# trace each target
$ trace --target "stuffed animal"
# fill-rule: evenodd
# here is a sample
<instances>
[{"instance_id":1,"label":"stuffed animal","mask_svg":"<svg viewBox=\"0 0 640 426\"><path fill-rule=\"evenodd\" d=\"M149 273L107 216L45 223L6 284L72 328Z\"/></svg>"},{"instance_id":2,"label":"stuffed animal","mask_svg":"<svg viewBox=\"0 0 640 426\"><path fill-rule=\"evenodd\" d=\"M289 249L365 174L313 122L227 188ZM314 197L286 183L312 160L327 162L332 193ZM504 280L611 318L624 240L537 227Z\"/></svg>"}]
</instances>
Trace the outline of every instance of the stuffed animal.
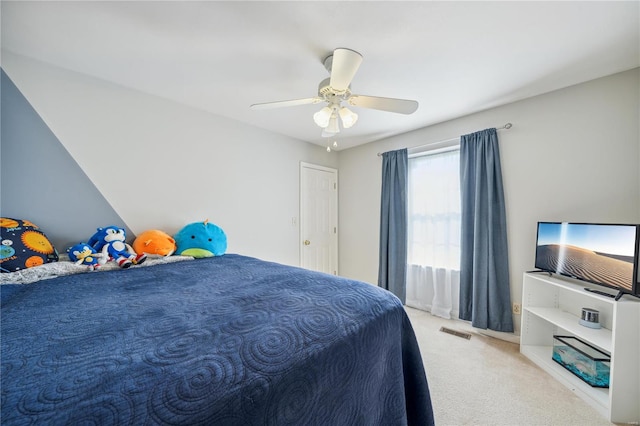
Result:
<instances>
[{"instance_id":1,"label":"stuffed animal","mask_svg":"<svg viewBox=\"0 0 640 426\"><path fill-rule=\"evenodd\" d=\"M86 243L79 243L69 248L67 251L70 260L77 265L84 265L88 266L90 270L94 270L106 263L107 259L102 253L98 253L95 249Z\"/></svg>"},{"instance_id":2,"label":"stuffed animal","mask_svg":"<svg viewBox=\"0 0 640 426\"><path fill-rule=\"evenodd\" d=\"M174 239L163 231L157 230L147 230L137 236L133 243L133 248L136 253L144 253L148 255L171 256L176 250L176 244Z\"/></svg>"},{"instance_id":3,"label":"stuffed animal","mask_svg":"<svg viewBox=\"0 0 640 426\"><path fill-rule=\"evenodd\" d=\"M113 260L122 268L127 268L133 265L143 263L147 256L143 253L138 255L130 245L125 242L126 237L124 229L114 226L108 226L104 228L97 228L97 232L89 239L88 244L94 248L96 252L100 252L109 259Z\"/></svg>"},{"instance_id":4,"label":"stuffed animal","mask_svg":"<svg viewBox=\"0 0 640 426\"><path fill-rule=\"evenodd\" d=\"M203 258L223 255L226 251L227 247L227 237L223 230L218 226L205 220L204 222L197 222L187 225L180 230L174 237L177 247L176 253L180 255L191 256L195 258Z\"/></svg>"}]
</instances>

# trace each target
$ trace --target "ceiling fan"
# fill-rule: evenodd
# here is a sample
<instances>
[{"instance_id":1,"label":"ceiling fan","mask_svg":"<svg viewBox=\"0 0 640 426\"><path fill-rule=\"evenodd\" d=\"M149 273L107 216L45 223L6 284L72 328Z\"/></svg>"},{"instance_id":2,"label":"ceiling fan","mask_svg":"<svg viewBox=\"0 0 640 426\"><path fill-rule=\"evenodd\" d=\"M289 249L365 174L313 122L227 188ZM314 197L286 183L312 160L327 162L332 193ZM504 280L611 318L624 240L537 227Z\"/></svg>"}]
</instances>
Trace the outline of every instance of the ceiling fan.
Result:
<instances>
[{"instance_id":1,"label":"ceiling fan","mask_svg":"<svg viewBox=\"0 0 640 426\"><path fill-rule=\"evenodd\" d=\"M322 137L331 137L340 132L340 127L338 121L338 116L344 128L348 128L354 125L359 116L341 104L344 103L353 106L404 114L412 114L418 107L418 102L414 100L409 100L361 95L352 93L350 89L351 82L361 63L363 58L361 54L353 50L345 48L336 48L333 53L324 59L323 64L331 76L321 81L318 88L318 95L314 97L299 99L253 104L249 107L254 110L286 107L325 102L327 105L314 114L313 118L316 124L323 129Z\"/></svg>"}]
</instances>

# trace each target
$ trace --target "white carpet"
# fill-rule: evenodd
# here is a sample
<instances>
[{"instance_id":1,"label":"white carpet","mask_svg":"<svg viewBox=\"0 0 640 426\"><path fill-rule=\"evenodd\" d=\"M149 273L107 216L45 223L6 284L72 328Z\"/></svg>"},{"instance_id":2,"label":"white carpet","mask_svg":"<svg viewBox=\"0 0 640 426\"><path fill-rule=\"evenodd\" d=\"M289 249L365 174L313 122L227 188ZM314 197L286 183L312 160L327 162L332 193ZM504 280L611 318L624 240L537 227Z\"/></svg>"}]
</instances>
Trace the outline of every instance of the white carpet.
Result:
<instances>
[{"instance_id":1,"label":"white carpet","mask_svg":"<svg viewBox=\"0 0 640 426\"><path fill-rule=\"evenodd\" d=\"M439 318L420 310L406 308L418 340L428 380L437 426L470 425L514 425L541 425L584 426L613 425L572 392L519 353L519 345L479 334L464 322ZM473 337L469 340L439 331L442 326L460 331L471 332Z\"/></svg>"}]
</instances>

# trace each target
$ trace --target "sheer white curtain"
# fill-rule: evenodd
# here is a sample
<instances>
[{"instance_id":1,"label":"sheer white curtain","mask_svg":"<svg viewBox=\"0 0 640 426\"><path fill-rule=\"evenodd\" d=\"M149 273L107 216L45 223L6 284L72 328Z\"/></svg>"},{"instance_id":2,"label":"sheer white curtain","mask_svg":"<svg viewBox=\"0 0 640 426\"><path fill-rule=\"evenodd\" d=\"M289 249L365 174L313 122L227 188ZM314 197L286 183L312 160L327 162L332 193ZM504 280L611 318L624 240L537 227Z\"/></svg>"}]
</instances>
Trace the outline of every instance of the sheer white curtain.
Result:
<instances>
[{"instance_id":1,"label":"sheer white curtain","mask_svg":"<svg viewBox=\"0 0 640 426\"><path fill-rule=\"evenodd\" d=\"M457 317L459 308L460 248L460 185L459 166L460 162L459 147L447 151L413 157L409 159L408 170L408 227L407 292L406 305L431 312L432 314L446 318Z\"/></svg>"}]
</instances>

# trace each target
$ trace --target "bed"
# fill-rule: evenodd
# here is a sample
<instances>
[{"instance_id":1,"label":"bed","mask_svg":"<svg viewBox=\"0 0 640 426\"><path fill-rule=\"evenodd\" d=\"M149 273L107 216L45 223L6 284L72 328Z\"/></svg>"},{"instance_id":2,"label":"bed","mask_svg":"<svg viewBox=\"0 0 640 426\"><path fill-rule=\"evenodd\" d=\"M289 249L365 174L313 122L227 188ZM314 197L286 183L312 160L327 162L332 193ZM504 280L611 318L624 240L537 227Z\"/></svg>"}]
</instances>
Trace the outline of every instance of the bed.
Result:
<instances>
[{"instance_id":1,"label":"bed","mask_svg":"<svg viewBox=\"0 0 640 426\"><path fill-rule=\"evenodd\" d=\"M6 284L1 285L1 375L2 381L1 420L3 425L48 424L144 425L149 424L188 425L430 425L434 423L427 380L414 332L399 300L387 291L365 283L234 254L120 270L65 275L28 284Z\"/></svg>"}]
</instances>

